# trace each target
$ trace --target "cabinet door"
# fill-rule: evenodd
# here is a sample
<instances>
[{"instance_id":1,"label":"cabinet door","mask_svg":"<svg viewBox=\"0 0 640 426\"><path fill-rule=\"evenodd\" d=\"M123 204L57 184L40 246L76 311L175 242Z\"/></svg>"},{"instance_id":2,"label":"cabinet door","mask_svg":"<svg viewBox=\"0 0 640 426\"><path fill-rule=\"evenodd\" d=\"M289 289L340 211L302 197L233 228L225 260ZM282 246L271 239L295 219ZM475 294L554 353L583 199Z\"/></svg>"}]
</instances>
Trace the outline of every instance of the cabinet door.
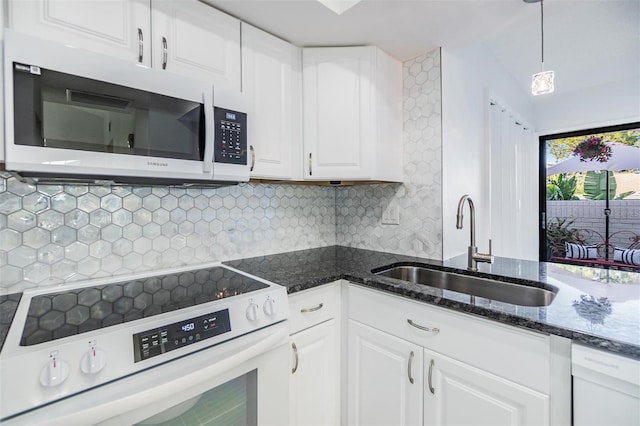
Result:
<instances>
[{"instance_id":1,"label":"cabinet door","mask_svg":"<svg viewBox=\"0 0 640 426\"><path fill-rule=\"evenodd\" d=\"M178 74L222 85L228 88L240 90L240 21L196 0L169 1L165 0L152 0L153 44L153 66Z\"/></svg>"},{"instance_id":2,"label":"cabinet door","mask_svg":"<svg viewBox=\"0 0 640 426\"><path fill-rule=\"evenodd\" d=\"M243 90L250 100L252 107L249 123L248 135L252 152L252 177L267 179L301 179L301 108L300 49L259 29L242 23L242 56Z\"/></svg>"},{"instance_id":3,"label":"cabinet door","mask_svg":"<svg viewBox=\"0 0 640 426\"><path fill-rule=\"evenodd\" d=\"M549 425L549 396L491 374L484 371L428 350L424 350L425 389L424 408L424 425L490 425L494 426L507 425Z\"/></svg>"},{"instance_id":4,"label":"cabinet door","mask_svg":"<svg viewBox=\"0 0 640 426\"><path fill-rule=\"evenodd\" d=\"M349 319L348 393L348 425L422 425L422 348L416 345L355 321Z\"/></svg>"},{"instance_id":5,"label":"cabinet door","mask_svg":"<svg viewBox=\"0 0 640 426\"><path fill-rule=\"evenodd\" d=\"M292 372L290 380L290 425L338 425L340 416L339 405L340 400L338 334L335 320L333 319L297 333L291 336L292 348Z\"/></svg>"},{"instance_id":6,"label":"cabinet door","mask_svg":"<svg viewBox=\"0 0 640 426\"><path fill-rule=\"evenodd\" d=\"M303 83L305 166L304 178L324 180L329 179L367 179L372 177L374 168L375 132L374 120L375 112L373 90L374 85L375 47L345 47L341 48L303 48Z\"/></svg>"},{"instance_id":7,"label":"cabinet door","mask_svg":"<svg viewBox=\"0 0 640 426\"><path fill-rule=\"evenodd\" d=\"M150 0L95 0L89 1L67 0L9 0L8 26L18 31L81 48L140 63L150 66L151 62L150 17Z\"/></svg>"}]
</instances>

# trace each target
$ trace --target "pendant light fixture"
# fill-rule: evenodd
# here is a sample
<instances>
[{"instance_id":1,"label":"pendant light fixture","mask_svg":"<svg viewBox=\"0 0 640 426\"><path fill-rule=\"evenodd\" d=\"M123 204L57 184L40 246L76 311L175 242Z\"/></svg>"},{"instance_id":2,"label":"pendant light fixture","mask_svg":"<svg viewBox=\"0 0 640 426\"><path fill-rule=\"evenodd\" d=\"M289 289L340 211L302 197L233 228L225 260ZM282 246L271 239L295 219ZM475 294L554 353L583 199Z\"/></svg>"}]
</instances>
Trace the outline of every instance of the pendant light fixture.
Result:
<instances>
[{"instance_id":1,"label":"pendant light fixture","mask_svg":"<svg viewBox=\"0 0 640 426\"><path fill-rule=\"evenodd\" d=\"M533 74L531 89L534 96L550 93L554 92L554 71L544 71L544 13L543 4L544 0L523 0L527 3L535 3L540 2L541 10L541 72Z\"/></svg>"},{"instance_id":2,"label":"pendant light fixture","mask_svg":"<svg viewBox=\"0 0 640 426\"><path fill-rule=\"evenodd\" d=\"M362 0L317 0L322 4L337 14L340 15L361 1Z\"/></svg>"}]
</instances>

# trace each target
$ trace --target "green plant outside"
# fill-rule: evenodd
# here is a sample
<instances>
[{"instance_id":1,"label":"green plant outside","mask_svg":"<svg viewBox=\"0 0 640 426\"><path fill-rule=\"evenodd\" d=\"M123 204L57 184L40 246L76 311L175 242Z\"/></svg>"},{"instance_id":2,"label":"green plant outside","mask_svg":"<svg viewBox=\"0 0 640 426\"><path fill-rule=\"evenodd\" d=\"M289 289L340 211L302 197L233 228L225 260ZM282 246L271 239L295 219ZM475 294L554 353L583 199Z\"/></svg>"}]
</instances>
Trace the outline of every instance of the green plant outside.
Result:
<instances>
[{"instance_id":1,"label":"green plant outside","mask_svg":"<svg viewBox=\"0 0 640 426\"><path fill-rule=\"evenodd\" d=\"M576 200L579 198L575 196L577 185L577 180L575 176L567 178L565 173L557 174L558 178L554 180L550 179L547 184L547 200Z\"/></svg>"},{"instance_id":2,"label":"green plant outside","mask_svg":"<svg viewBox=\"0 0 640 426\"><path fill-rule=\"evenodd\" d=\"M547 225L546 233L548 257L552 254L560 257L564 257L566 253L564 247L567 242L569 243L584 244L584 240L580 235L578 229L571 227L574 221L573 219L565 218L553 218Z\"/></svg>"},{"instance_id":3,"label":"green plant outside","mask_svg":"<svg viewBox=\"0 0 640 426\"><path fill-rule=\"evenodd\" d=\"M588 171L586 174L584 184L584 197L590 200L606 200L606 179L607 173L603 171L599 172L593 171ZM621 200L634 193L630 191L615 196L617 187L615 176L611 173L609 173L609 200Z\"/></svg>"},{"instance_id":4,"label":"green plant outside","mask_svg":"<svg viewBox=\"0 0 640 426\"><path fill-rule=\"evenodd\" d=\"M594 171L588 171L586 174L584 184L584 197L590 200L606 200L606 195L607 173L603 171L598 172ZM617 186L615 178L611 172L609 175L609 199L613 199L615 195Z\"/></svg>"}]
</instances>

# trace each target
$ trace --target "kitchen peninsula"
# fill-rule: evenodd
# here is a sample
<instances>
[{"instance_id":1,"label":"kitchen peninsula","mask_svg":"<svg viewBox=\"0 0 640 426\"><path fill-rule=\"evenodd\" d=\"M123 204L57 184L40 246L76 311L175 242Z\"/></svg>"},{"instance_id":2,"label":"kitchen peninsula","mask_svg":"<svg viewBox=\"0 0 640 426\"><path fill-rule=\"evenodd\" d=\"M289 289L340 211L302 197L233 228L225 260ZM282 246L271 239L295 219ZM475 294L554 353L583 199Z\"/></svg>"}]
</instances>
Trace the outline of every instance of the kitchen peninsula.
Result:
<instances>
[{"instance_id":1,"label":"kitchen peninsula","mask_svg":"<svg viewBox=\"0 0 640 426\"><path fill-rule=\"evenodd\" d=\"M562 336L587 345L640 359L640 273L498 258L493 265L480 265L476 276L536 283L540 286L547 284L558 288L557 296L548 307L524 307L479 298L475 298L475 304L469 304L470 297L465 294L442 290L375 275L370 270L393 264L426 264L446 271L465 273L466 255L444 261L338 246L326 247L224 262L227 265L287 287L290 294L341 279L427 303L481 316L511 325ZM605 298L610 304L597 303Z\"/></svg>"}]
</instances>

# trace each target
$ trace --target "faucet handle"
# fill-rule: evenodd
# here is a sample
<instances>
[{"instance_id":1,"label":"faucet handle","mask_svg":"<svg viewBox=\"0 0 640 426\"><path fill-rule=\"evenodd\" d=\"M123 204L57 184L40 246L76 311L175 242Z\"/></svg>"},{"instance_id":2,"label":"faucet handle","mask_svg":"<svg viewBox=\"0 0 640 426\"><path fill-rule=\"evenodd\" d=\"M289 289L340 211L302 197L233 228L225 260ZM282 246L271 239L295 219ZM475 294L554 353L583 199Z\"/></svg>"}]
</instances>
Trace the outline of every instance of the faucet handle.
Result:
<instances>
[{"instance_id":1,"label":"faucet handle","mask_svg":"<svg viewBox=\"0 0 640 426\"><path fill-rule=\"evenodd\" d=\"M494 259L494 257L492 254L492 241L493 240L489 239L489 251L487 255L487 262L489 263L493 263Z\"/></svg>"}]
</instances>

